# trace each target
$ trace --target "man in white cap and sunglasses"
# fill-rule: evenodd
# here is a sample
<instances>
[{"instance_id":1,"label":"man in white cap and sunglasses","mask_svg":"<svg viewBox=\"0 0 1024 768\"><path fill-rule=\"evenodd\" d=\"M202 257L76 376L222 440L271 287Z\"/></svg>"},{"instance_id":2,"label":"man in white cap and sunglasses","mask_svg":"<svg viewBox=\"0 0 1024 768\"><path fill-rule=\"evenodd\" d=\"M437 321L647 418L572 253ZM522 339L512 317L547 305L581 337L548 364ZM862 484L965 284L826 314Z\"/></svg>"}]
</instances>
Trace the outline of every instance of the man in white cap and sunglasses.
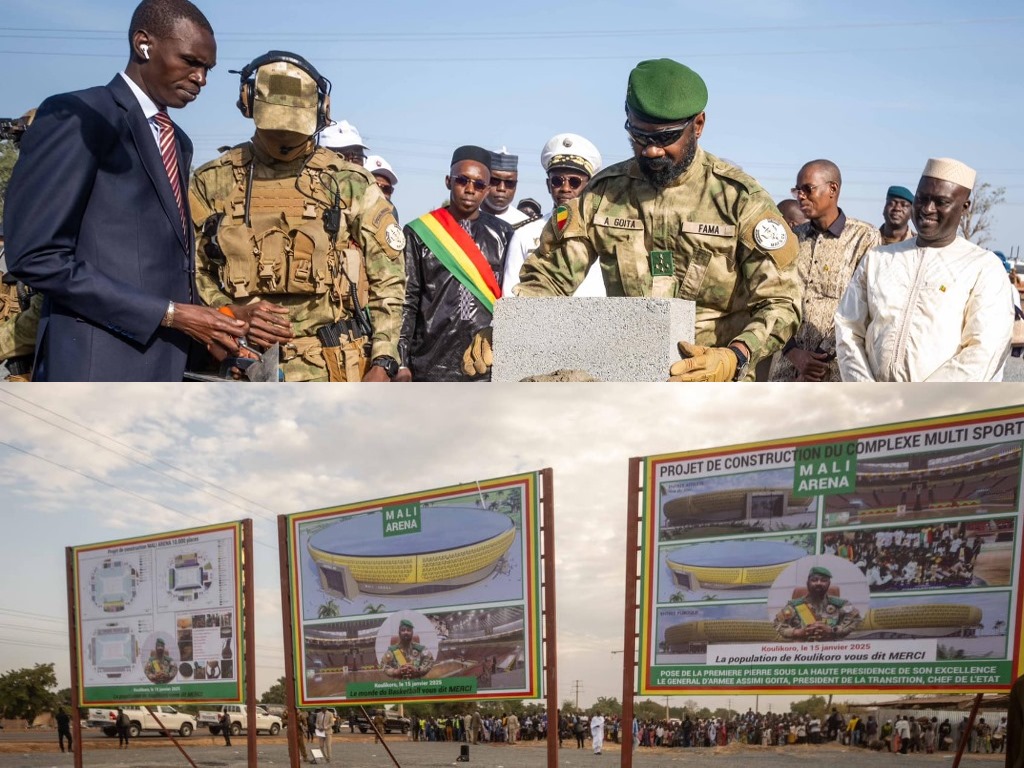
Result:
<instances>
[{"instance_id":1,"label":"man in white cap and sunglasses","mask_svg":"<svg viewBox=\"0 0 1024 768\"><path fill-rule=\"evenodd\" d=\"M595 145L582 136L570 133L558 133L546 143L541 154L541 164L546 174L546 185L556 207L565 204L578 196L594 174L601 166L602 158ZM518 226L508 249L503 284L504 295L511 295L513 289L519 282L519 272L528 254L537 248L543 228L551 216L551 212L541 218ZM604 284L599 270L593 268L573 295L580 296L606 296Z\"/></svg>"},{"instance_id":2,"label":"man in white cap and sunglasses","mask_svg":"<svg viewBox=\"0 0 1024 768\"><path fill-rule=\"evenodd\" d=\"M363 165L367 158L367 148L357 128L346 120L341 120L321 130L318 144L337 153L355 165Z\"/></svg>"},{"instance_id":3,"label":"man in white cap and sunglasses","mask_svg":"<svg viewBox=\"0 0 1024 768\"><path fill-rule=\"evenodd\" d=\"M917 238L875 248L866 253L846 290L835 317L838 359L843 381L999 381L1010 347L1014 314L1012 287L997 256L957 235L961 218L970 206L970 196L975 183L976 172L962 162L948 158L928 159L914 196L913 217Z\"/></svg>"}]
</instances>

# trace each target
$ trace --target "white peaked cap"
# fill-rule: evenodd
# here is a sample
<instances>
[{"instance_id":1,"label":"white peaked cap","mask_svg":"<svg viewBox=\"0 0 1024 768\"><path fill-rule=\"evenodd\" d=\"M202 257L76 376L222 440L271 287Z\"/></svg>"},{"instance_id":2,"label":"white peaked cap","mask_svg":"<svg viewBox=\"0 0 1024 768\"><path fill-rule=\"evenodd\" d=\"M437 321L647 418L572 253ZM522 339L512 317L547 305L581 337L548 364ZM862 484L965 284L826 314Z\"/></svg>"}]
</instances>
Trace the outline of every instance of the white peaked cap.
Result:
<instances>
[{"instance_id":1,"label":"white peaked cap","mask_svg":"<svg viewBox=\"0 0 1024 768\"><path fill-rule=\"evenodd\" d=\"M560 133L551 138L545 145L541 154L541 164L545 171L551 168L572 168L583 172L592 177L600 169L602 161L601 155L594 144L585 138L574 133Z\"/></svg>"},{"instance_id":2,"label":"white peaked cap","mask_svg":"<svg viewBox=\"0 0 1024 768\"><path fill-rule=\"evenodd\" d=\"M391 165L382 156L376 155L369 155L364 163L364 167L373 174L382 175L389 179L391 184L395 185L398 181Z\"/></svg>"},{"instance_id":3,"label":"white peaked cap","mask_svg":"<svg viewBox=\"0 0 1024 768\"><path fill-rule=\"evenodd\" d=\"M329 148L337 148L353 146L361 146L364 150L368 148L363 141L356 127L344 119L329 126L322 131L320 137L320 145Z\"/></svg>"},{"instance_id":4,"label":"white peaked cap","mask_svg":"<svg viewBox=\"0 0 1024 768\"><path fill-rule=\"evenodd\" d=\"M922 175L951 182L972 191L976 178L976 171L960 161L949 158L931 158L927 162Z\"/></svg>"}]
</instances>

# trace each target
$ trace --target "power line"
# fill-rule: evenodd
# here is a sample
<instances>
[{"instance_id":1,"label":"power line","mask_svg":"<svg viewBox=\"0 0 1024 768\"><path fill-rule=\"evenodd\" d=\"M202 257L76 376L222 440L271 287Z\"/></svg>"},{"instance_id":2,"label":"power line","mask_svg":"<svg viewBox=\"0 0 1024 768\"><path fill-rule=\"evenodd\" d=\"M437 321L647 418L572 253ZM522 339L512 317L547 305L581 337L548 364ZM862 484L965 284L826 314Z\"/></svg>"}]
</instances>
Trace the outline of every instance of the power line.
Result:
<instances>
[{"instance_id":1,"label":"power line","mask_svg":"<svg viewBox=\"0 0 1024 768\"><path fill-rule=\"evenodd\" d=\"M6 441L0 440L0 444L20 453L60 468L145 502L162 508L166 510L198 522L203 525L208 525L211 521L202 519L184 511L176 509L156 500L110 482L52 459L40 455L14 445ZM261 541L255 541L255 543L276 551L276 548Z\"/></svg>"},{"instance_id":2,"label":"power line","mask_svg":"<svg viewBox=\"0 0 1024 768\"><path fill-rule=\"evenodd\" d=\"M716 34L729 35L772 32L835 32L841 30L864 30L938 27L947 28L959 25L1004 25L1024 20L1023 16L1008 16L942 20L931 20L859 22L811 25L797 23L781 25L698 27L642 29L572 30L573 39L613 37L690 36ZM362 30L358 33L278 31L274 33L227 31L216 31L217 38L222 41L231 40L247 41L289 39L321 40L325 42L400 42L429 40L448 41L465 39L466 31L452 32L432 32L420 30L413 32L399 32L377 33ZM98 35L104 37L98 39L123 39L123 29L90 29L0 26L0 37L7 36L2 33L15 33L19 36L35 32L82 35ZM503 40L539 40L564 39L566 33L559 31L477 31L472 32L474 39Z\"/></svg>"},{"instance_id":3,"label":"power line","mask_svg":"<svg viewBox=\"0 0 1024 768\"><path fill-rule=\"evenodd\" d=\"M735 50L702 53L687 51L686 56L688 60L700 59L801 56L891 54L893 49L889 47L861 48L791 49L771 51L757 51ZM322 67L324 62L354 64L448 63L465 61L463 56L439 56L435 54L426 54L422 56L395 57L391 56L374 57L370 56L315 56L317 64ZM648 53L619 55L529 55L529 61L566 62L613 61L638 61ZM124 53L101 53L40 50L0 50L0 55L88 58L124 59ZM904 46L899 49L901 53L936 51L949 49L948 45ZM488 56L488 62L521 62L524 56Z\"/></svg>"},{"instance_id":4,"label":"power line","mask_svg":"<svg viewBox=\"0 0 1024 768\"><path fill-rule=\"evenodd\" d=\"M6 390L1 394L15 398L78 427L101 437L115 444L183 474L196 479L203 484L240 498L252 505L259 507L274 515L274 511L257 501L246 498L240 494L235 493L202 478L196 477L193 473L106 434L87 426L35 402ZM252 513L232 499L225 499L209 491L163 472L134 458L117 452L99 442L73 432L36 414L10 403L2 403L8 407L17 410L86 442L108 451L135 464L176 482L211 496L219 501L234 507L244 512ZM275 518L256 513L260 517L271 521Z\"/></svg>"},{"instance_id":5,"label":"power line","mask_svg":"<svg viewBox=\"0 0 1024 768\"><path fill-rule=\"evenodd\" d=\"M50 615L40 614L14 609L4 608L0 608L0 614L11 615L19 617L23 617L34 618L40 620L56 622L66 622L68 617L55 617Z\"/></svg>"}]
</instances>

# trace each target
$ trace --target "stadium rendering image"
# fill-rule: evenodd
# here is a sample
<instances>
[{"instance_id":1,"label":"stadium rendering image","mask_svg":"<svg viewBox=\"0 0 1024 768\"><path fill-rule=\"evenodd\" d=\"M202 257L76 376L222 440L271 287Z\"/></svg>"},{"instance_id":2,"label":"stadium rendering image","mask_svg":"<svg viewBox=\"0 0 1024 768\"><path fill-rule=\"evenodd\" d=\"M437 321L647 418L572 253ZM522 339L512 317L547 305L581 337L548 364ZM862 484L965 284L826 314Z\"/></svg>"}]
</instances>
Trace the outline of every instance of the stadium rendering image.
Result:
<instances>
[{"instance_id":1,"label":"stadium rendering image","mask_svg":"<svg viewBox=\"0 0 1024 768\"><path fill-rule=\"evenodd\" d=\"M492 574L516 538L516 527L507 515L480 508L460 506L423 506L419 530L405 535L386 536L383 510L345 517L312 534L306 546L318 572L321 588L326 592L350 599L361 593L384 595L419 595L451 590L479 582Z\"/></svg>"},{"instance_id":2,"label":"stadium rendering image","mask_svg":"<svg viewBox=\"0 0 1024 768\"><path fill-rule=\"evenodd\" d=\"M503 607L426 614L439 640L434 666L424 678L475 677L480 689L521 688L525 683L525 629L523 608L519 607ZM356 682L377 682L389 679L380 668L375 646L378 633L384 617L371 615L362 618L340 619L333 622L321 622L304 627L304 647L307 675L307 693L311 698L344 696L346 684ZM419 642L418 633L413 640Z\"/></svg>"},{"instance_id":3,"label":"stadium rendering image","mask_svg":"<svg viewBox=\"0 0 1024 768\"><path fill-rule=\"evenodd\" d=\"M660 532L661 540L698 538L776 530L786 530L813 526L815 522L815 499L811 497L792 497L792 487L771 487L755 484L751 486L667 497L662 504L663 523Z\"/></svg>"},{"instance_id":4,"label":"stadium rendering image","mask_svg":"<svg viewBox=\"0 0 1024 768\"><path fill-rule=\"evenodd\" d=\"M932 452L903 457L860 461L857 467L855 492L826 497L824 523L828 526L950 517L990 513L1017 512L1021 465L1020 445L1005 444L953 451Z\"/></svg>"},{"instance_id":5,"label":"stadium rendering image","mask_svg":"<svg viewBox=\"0 0 1024 768\"><path fill-rule=\"evenodd\" d=\"M807 551L797 545L778 541L725 541L721 542L708 542L685 547L667 556L666 563L673 576L675 584L689 590L706 589L739 589L769 586L789 564L807 555Z\"/></svg>"}]
</instances>

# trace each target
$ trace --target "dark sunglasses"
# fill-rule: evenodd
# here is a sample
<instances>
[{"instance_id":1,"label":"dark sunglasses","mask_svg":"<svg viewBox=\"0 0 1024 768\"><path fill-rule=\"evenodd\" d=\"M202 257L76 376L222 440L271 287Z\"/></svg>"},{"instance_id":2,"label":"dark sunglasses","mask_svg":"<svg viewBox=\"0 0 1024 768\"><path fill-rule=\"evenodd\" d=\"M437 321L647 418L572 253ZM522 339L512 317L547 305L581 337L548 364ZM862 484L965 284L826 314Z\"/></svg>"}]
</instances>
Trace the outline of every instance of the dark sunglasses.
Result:
<instances>
[{"instance_id":1,"label":"dark sunglasses","mask_svg":"<svg viewBox=\"0 0 1024 768\"><path fill-rule=\"evenodd\" d=\"M394 186L390 184L378 185L382 192L388 195L392 194L394 190Z\"/></svg>"},{"instance_id":2,"label":"dark sunglasses","mask_svg":"<svg viewBox=\"0 0 1024 768\"><path fill-rule=\"evenodd\" d=\"M654 146L662 148L672 145L679 141L686 129L696 116L668 129L650 132L641 130L633 126L628 118L625 122L624 127L631 140L641 147Z\"/></svg>"},{"instance_id":3,"label":"dark sunglasses","mask_svg":"<svg viewBox=\"0 0 1024 768\"><path fill-rule=\"evenodd\" d=\"M586 183L581 177L573 176L551 175L553 176L549 176L549 181L552 187L556 189L563 187L563 185L567 183L572 190L577 190Z\"/></svg>"},{"instance_id":4,"label":"dark sunglasses","mask_svg":"<svg viewBox=\"0 0 1024 768\"><path fill-rule=\"evenodd\" d=\"M491 179L491 186L495 187L499 187L504 186L509 189L515 189L517 185L518 181L517 180Z\"/></svg>"},{"instance_id":5,"label":"dark sunglasses","mask_svg":"<svg viewBox=\"0 0 1024 768\"><path fill-rule=\"evenodd\" d=\"M452 178L452 182L460 186L466 187L471 186L478 191L484 191L489 187L488 183L478 179L471 179L463 175L459 175Z\"/></svg>"},{"instance_id":6,"label":"dark sunglasses","mask_svg":"<svg viewBox=\"0 0 1024 768\"><path fill-rule=\"evenodd\" d=\"M365 162L367 156L359 152L348 152L344 153L339 153L348 161L354 164L361 165Z\"/></svg>"},{"instance_id":7,"label":"dark sunglasses","mask_svg":"<svg viewBox=\"0 0 1024 768\"><path fill-rule=\"evenodd\" d=\"M795 199L796 198L802 195L804 197L810 197L815 189L833 183L831 180L817 185L805 184L790 189L791 193Z\"/></svg>"}]
</instances>

